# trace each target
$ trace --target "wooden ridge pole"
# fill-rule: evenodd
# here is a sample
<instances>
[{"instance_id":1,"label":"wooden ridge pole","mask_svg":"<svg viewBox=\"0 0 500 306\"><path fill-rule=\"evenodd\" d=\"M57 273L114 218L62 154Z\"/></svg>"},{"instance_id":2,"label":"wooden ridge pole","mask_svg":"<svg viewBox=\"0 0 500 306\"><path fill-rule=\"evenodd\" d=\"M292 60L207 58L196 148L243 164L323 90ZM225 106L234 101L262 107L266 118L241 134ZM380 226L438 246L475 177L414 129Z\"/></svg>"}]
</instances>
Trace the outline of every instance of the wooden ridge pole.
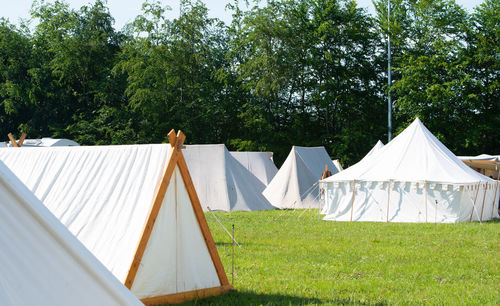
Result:
<instances>
[{"instance_id":1,"label":"wooden ridge pole","mask_svg":"<svg viewBox=\"0 0 500 306\"><path fill-rule=\"evenodd\" d=\"M488 184L487 182L484 188L484 192L483 196L482 207L480 217L480 222L482 222L482 219L484 207L485 200L487 191Z\"/></svg>"},{"instance_id":2,"label":"wooden ridge pole","mask_svg":"<svg viewBox=\"0 0 500 306\"><path fill-rule=\"evenodd\" d=\"M353 191L351 203L351 210L350 221L352 221L353 215L353 207L355 195L356 180L353 180Z\"/></svg>"},{"instance_id":3,"label":"wooden ridge pole","mask_svg":"<svg viewBox=\"0 0 500 306\"><path fill-rule=\"evenodd\" d=\"M151 234L162 203L179 155L180 151L175 148L178 146L182 146L184 139L175 136L175 130L171 130L168 135L169 142L172 148L169 160L161 181L160 185L155 193L154 198L143 229L143 233L137 247L136 252L128 272L125 282L125 286L129 289L131 289L143 255Z\"/></svg>"}]
</instances>

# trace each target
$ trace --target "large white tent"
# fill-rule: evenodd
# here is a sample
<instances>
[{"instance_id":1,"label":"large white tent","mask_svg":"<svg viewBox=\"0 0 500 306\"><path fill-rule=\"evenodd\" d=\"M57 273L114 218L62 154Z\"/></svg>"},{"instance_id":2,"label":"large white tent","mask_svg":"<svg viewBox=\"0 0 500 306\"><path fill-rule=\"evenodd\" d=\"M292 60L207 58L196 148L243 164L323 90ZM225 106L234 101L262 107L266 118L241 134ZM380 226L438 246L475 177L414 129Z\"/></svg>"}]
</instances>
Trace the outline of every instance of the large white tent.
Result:
<instances>
[{"instance_id":1,"label":"large white tent","mask_svg":"<svg viewBox=\"0 0 500 306\"><path fill-rule=\"evenodd\" d=\"M498 216L498 202L495 194L498 188L498 183L476 172L463 163L435 137L417 118L408 128L372 156L333 176L322 181L326 187L325 205L322 212L326 215L323 220L352 221L413 222L432 222L445 223L476 220L487 220Z\"/></svg>"},{"instance_id":2,"label":"large white tent","mask_svg":"<svg viewBox=\"0 0 500 306\"><path fill-rule=\"evenodd\" d=\"M229 152L224 144L209 144L207 145L187 145L184 154L186 161L192 175L194 184L200 198L204 210L207 211L209 206L211 210L230 211L251 211L275 209L264 197L261 193L265 186L262 182L237 161Z\"/></svg>"},{"instance_id":3,"label":"large white tent","mask_svg":"<svg viewBox=\"0 0 500 306\"><path fill-rule=\"evenodd\" d=\"M273 160L273 152L254 152L238 151L229 153L249 171L254 175L255 175L266 187L276 174L278 170Z\"/></svg>"},{"instance_id":4,"label":"large white tent","mask_svg":"<svg viewBox=\"0 0 500 306\"><path fill-rule=\"evenodd\" d=\"M77 238L121 281L146 304L177 302L186 299L221 293L230 289L227 279L186 166L182 152L176 143L183 140L183 134L176 135L172 131L169 135L172 144L77 147L17 148L0 148L0 158Z\"/></svg>"},{"instance_id":5,"label":"large white tent","mask_svg":"<svg viewBox=\"0 0 500 306\"><path fill-rule=\"evenodd\" d=\"M138 299L105 268L48 210L1 161L0 163L0 305L8 306L21 305L118 305L142 305Z\"/></svg>"},{"instance_id":6,"label":"large white tent","mask_svg":"<svg viewBox=\"0 0 500 306\"><path fill-rule=\"evenodd\" d=\"M319 208L319 188L317 183L325 169L325 164L333 175L339 171L333 164L324 147L305 147L293 146L291 151L276 175L263 192L263 194L269 201L273 205L279 208Z\"/></svg>"}]
</instances>

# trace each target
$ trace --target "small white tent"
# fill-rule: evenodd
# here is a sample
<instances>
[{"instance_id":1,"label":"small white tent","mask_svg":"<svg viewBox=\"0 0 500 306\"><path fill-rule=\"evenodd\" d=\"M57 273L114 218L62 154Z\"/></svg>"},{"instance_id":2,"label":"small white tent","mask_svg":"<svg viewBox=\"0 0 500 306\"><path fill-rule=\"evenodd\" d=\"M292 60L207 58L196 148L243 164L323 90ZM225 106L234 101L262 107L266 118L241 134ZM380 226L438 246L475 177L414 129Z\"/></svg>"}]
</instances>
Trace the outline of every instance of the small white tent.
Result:
<instances>
[{"instance_id":1,"label":"small white tent","mask_svg":"<svg viewBox=\"0 0 500 306\"><path fill-rule=\"evenodd\" d=\"M237 152L231 152L229 153L249 171L254 175L255 175L266 187L276 174L278 170L273 161L273 152L243 152L239 151Z\"/></svg>"},{"instance_id":2,"label":"small white tent","mask_svg":"<svg viewBox=\"0 0 500 306\"><path fill-rule=\"evenodd\" d=\"M208 210L207 207L211 210L232 211L251 211L275 209L262 195L261 193L265 186L262 182L237 161L229 152L224 144L214 144L212 145L187 145L184 154L186 161L192 175L194 184L200 198L204 210Z\"/></svg>"},{"instance_id":3,"label":"small white tent","mask_svg":"<svg viewBox=\"0 0 500 306\"><path fill-rule=\"evenodd\" d=\"M334 159L336 160L332 160L332 162L337 170L338 172L343 171L343 168L338 159Z\"/></svg>"},{"instance_id":4,"label":"small white tent","mask_svg":"<svg viewBox=\"0 0 500 306\"><path fill-rule=\"evenodd\" d=\"M498 188L498 183L476 172L464 164L435 137L427 129L417 118L410 126L370 158L365 159L343 171L322 181L326 186L325 206L322 213L326 214L324 220L352 221L415 222L433 222L444 223L474 220L487 220L498 216L498 205L495 195Z\"/></svg>"},{"instance_id":5,"label":"small white tent","mask_svg":"<svg viewBox=\"0 0 500 306\"><path fill-rule=\"evenodd\" d=\"M230 288L188 171L180 148L185 137L181 132L177 137L172 130L168 135L170 144L143 145L103 146L86 147L10 148L0 149L0 158L77 238L121 281L146 304L170 303L222 293Z\"/></svg>"},{"instance_id":6,"label":"small white tent","mask_svg":"<svg viewBox=\"0 0 500 306\"><path fill-rule=\"evenodd\" d=\"M263 192L263 194L269 201L273 205L279 208L319 208L319 187L316 185L325 169L326 164L333 175L339 171L333 164L324 147L305 147L293 146L291 151L276 175Z\"/></svg>"},{"instance_id":7,"label":"small white tent","mask_svg":"<svg viewBox=\"0 0 500 306\"><path fill-rule=\"evenodd\" d=\"M1 161L0 163L0 305L8 306L21 305L79 305L83 306L92 305L142 305L138 299L109 272L47 209Z\"/></svg>"}]
</instances>

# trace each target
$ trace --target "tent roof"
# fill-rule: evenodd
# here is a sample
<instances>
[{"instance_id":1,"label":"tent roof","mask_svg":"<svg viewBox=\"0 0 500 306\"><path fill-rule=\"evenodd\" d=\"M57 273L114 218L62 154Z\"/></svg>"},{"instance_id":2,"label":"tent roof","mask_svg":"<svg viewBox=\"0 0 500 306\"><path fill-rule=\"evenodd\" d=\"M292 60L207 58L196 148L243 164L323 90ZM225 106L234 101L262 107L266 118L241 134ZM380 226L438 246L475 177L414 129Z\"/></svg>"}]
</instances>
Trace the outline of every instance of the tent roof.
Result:
<instances>
[{"instance_id":1,"label":"tent roof","mask_svg":"<svg viewBox=\"0 0 500 306\"><path fill-rule=\"evenodd\" d=\"M239 151L237 152L230 152L231 155L239 162L249 171L254 175L255 175L266 187L278 171L276 166L273 161L273 152L243 152Z\"/></svg>"},{"instance_id":2,"label":"tent roof","mask_svg":"<svg viewBox=\"0 0 500 306\"><path fill-rule=\"evenodd\" d=\"M490 179L478 173L463 163L448 149L423 125L418 118L410 125L403 132L382 148L371 158L363 160L349 168L335 175L324 180L324 182L359 180L364 181L385 181L389 180L404 181L426 181L459 184L467 184Z\"/></svg>"},{"instance_id":3,"label":"tent roof","mask_svg":"<svg viewBox=\"0 0 500 306\"><path fill-rule=\"evenodd\" d=\"M264 197L261 193L265 186L262 182L231 155L224 144L208 144L206 145L187 145L184 154L186 161L192 175L193 181L204 210L209 206L211 210L234 211L246 211L267 210L275 208Z\"/></svg>"},{"instance_id":4,"label":"tent roof","mask_svg":"<svg viewBox=\"0 0 500 306\"><path fill-rule=\"evenodd\" d=\"M315 185L321 177L326 165L333 174L339 172L332 162L324 147L305 147L293 146L291 151L280 169L273 179L262 194L275 206L282 208L308 208L319 207L319 193L318 189Z\"/></svg>"},{"instance_id":5,"label":"tent roof","mask_svg":"<svg viewBox=\"0 0 500 306\"><path fill-rule=\"evenodd\" d=\"M49 211L4 164L0 161L0 242L1 246L0 251L0 285L0 305L142 305L137 298L110 273Z\"/></svg>"}]
</instances>

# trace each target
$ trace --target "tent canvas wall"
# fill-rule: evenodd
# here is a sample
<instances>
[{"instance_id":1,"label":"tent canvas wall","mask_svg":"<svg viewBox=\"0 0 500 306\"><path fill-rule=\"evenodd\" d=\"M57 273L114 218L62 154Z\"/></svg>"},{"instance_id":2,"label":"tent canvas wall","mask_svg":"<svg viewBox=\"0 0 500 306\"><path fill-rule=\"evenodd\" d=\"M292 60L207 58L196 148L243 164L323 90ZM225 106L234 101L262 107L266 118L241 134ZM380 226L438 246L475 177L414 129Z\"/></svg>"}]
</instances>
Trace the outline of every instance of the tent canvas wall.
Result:
<instances>
[{"instance_id":1,"label":"tent canvas wall","mask_svg":"<svg viewBox=\"0 0 500 306\"><path fill-rule=\"evenodd\" d=\"M229 153L249 171L255 176L266 186L267 186L272 179L276 174L279 171L273 161L273 152L243 152L239 151L237 152L231 152Z\"/></svg>"},{"instance_id":2,"label":"tent canvas wall","mask_svg":"<svg viewBox=\"0 0 500 306\"><path fill-rule=\"evenodd\" d=\"M0 157L8 166L69 230L121 281L138 297L145 303L165 303L220 293L230 289L226 276L212 238L178 143L183 141L183 134L176 135L172 131L169 135L170 144L79 147L65 147L0 149Z\"/></svg>"},{"instance_id":3,"label":"tent canvas wall","mask_svg":"<svg viewBox=\"0 0 500 306\"><path fill-rule=\"evenodd\" d=\"M319 188L317 184L321 176L326 164L333 175L339 171L333 164L324 147L305 147L293 146L291 151L276 175L263 192L263 194L269 201L273 205L279 208L319 208Z\"/></svg>"},{"instance_id":4,"label":"tent canvas wall","mask_svg":"<svg viewBox=\"0 0 500 306\"><path fill-rule=\"evenodd\" d=\"M498 216L498 204L495 194L498 188L498 183L476 172L464 164L435 137L427 129L417 118L411 125L373 156L364 160L337 174L322 181L326 185L325 206L322 212L326 215L323 220L354 221L415 222L454 222L476 220L487 220Z\"/></svg>"},{"instance_id":5,"label":"tent canvas wall","mask_svg":"<svg viewBox=\"0 0 500 306\"><path fill-rule=\"evenodd\" d=\"M187 145L184 154L187 164L192 174L193 180L204 210L206 211L209 206L211 210L232 211L251 211L275 209L261 193L266 186L234 158L229 152L224 144L214 144L212 145Z\"/></svg>"},{"instance_id":6,"label":"tent canvas wall","mask_svg":"<svg viewBox=\"0 0 500 306\"><path fill-rule=\"evenodd\" d=\"M142 305L138 299L105 268L48 210L1 161L0 164L0 304L5 306L24 305Z\"/></svg>"}]
</instances>

